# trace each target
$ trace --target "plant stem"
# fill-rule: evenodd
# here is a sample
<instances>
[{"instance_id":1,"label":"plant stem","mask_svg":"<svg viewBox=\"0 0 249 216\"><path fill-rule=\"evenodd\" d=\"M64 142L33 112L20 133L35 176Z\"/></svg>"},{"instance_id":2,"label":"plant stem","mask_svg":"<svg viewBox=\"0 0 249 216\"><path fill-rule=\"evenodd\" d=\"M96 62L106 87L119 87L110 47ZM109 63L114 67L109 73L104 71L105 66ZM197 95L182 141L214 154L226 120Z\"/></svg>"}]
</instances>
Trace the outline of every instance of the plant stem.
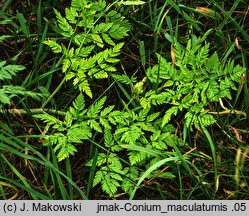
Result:
<instances>
[{"instance_id":1,"label":"plant stem","mask_svg":"<svg viewBox=\"0 0 249 216\"><path fill-rule=\"evenodd\" d=\"M30 109L27 111L24 109L0 109L0 113L5 113L7 112L13 114L18 114L22 115L23 114L27 114L31 113L33 114L46 112L48 113L60 115L66 115L66 113L65 112L52 109L34 108L36 109Z\"/></svg>"},{"instance_id":2,"label":"plant stem","mask_svg":"<svg viewBox=\"0 0 249 216\"><path fill-rule=\"evenodd\" d=\"M242 115L247 116L247 114L245 112L237 110L231 110L227 109L219 112L210 112L208 113L218 115L233 114Z\"/></svg>"},{"instance_id":3,"label":"plant stem","mask_svg":"<svg viewBox=\"0 0 249 216\"><path fill-rule=\"evenodd\" d=\"M58 86L54 91L44 103L41 108L44 109L45 107L50 101L59 90L62 86L66 80L66 75Z\"/></svg>"}]
</instances>

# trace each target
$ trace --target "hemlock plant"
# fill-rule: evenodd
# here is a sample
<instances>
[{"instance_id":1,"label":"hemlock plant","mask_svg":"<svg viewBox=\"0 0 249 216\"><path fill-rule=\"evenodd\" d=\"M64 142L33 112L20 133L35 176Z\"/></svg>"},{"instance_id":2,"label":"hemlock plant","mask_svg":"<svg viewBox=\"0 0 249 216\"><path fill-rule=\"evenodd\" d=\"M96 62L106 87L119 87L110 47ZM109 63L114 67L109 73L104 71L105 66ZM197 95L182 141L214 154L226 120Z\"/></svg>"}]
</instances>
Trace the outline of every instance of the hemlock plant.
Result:
<instances>
[{"instance_id":1,"label":"hemlock plant","mask_svg":"<svg viewBox=\"0 0 249 216\"><path fill-rule=\"evenodd\" d=\"M188 42L186 47L182 46L176 39L173 44L176 61L172 63L168 61L161 55L157 54L158 64L147 69L145 77L139 82L125 75L117 75L115 66L119 61L119 56L124 43L120 41L128 35L131 25L118 11L119 6L115 4L107 5L105 1L83 1L73 0L70 8L66 8L64 18L59 12L55 10L58 26L63 39L59 41L49 40L45 42L54 52L60 54L61 58L58 64L62 66L62 71L65 76L64 80L72 80L75 86L81 91L67 112L63 121L46 113L33 116L40 119L56 130L54 134L45 135L44 146L53 146L59 161L61 161L78 151L76 147L82 143L96 144L100 151L97 156L90 160L85 166L95 166L96 170L93 182L93 187L101 183L102 190L111 197L121 190L126 193L131 194L137 181L141 175L146 174L146 178L175 178L174 174L170 172L160 173L159 168L164 164L159 162L168 157L174 158L176 155L172 148L184 145L182 139L176 135L172 120L180 113L184 113L184 120L187 127L200 129L208 127L216 122L214 116L210 114L209 104L217 102L222 98L232 99L231 91L236 89L244 69L238 65L234 65L234 61L220 61L216 52L209 56L209 48L210 44L205 42L208 32L201 38L192 37ZM103 79L111 76L115 78L117 82L128 83L133 83L131 91L137 96L133 98L140 103L135 109L117 110L114 105L105 106L107 98L103 97L87 107L84 94L92 98L91 81L95 79ZM144 173L149 167L153 168L150 173Z\"/></svg>"},{"instance_id":2,"label":"hemlock plant","mask_svg":"<svg viewBox=\"0 0 249 216\"><path fill-rule=\"evenodd\" d=\"M48 40L43 43L47 44L55 53L59 53L62 55L61 59L62 71L65 75L65 80L73 80L73 84L90 97L92 97L92 92L89 84L90 80L107 78L109 75L117 70L114 66L119 61L118 57L122 48L125 43L119 41L129 34L128 33L132 26L124 18L115 8L114 5L107 5L105 1L96 1L96 2L85 0L83 1L73 0L70 8L65 8L65 17L63 17L56 9L55 12L60 33L65 39L59 42L52 40Z\"/></svg>"},{"instance_id":3,"label":"hemlock plant","mask_svg":"<svg viewBox=\"0 0 249 216\"><path fill-rule=\"evenodd\" d=\"M231 92L233 90L237 90L237 86L235 85L241 83L241 76L246 70L239 65L235 65L233 60L225 61L220 61L217 53L215 52L210 57L209 52L210 43L206 43L202 45L210 31L209 31L202 37L197 39L194 35L188 42L186 47L184 47L177 41L174 42L174 50L176 61L173 63L168 61L159 54L157 54L158 64L147 70L145 79L150 86L157 87L140 93L140 104L144 109L159 105L164 105L165 109L164 115L162 121L162 127L166 124L175 116L181 112L185 112L185 123L188 128L194 126L198 129L208 126L216 122L215 118L211 115L208 107L209 103L218 102L221 98L232 99ZM140 88L142 89L145 82L143 79L143 84Z\"/></svg>"}]
</instances>

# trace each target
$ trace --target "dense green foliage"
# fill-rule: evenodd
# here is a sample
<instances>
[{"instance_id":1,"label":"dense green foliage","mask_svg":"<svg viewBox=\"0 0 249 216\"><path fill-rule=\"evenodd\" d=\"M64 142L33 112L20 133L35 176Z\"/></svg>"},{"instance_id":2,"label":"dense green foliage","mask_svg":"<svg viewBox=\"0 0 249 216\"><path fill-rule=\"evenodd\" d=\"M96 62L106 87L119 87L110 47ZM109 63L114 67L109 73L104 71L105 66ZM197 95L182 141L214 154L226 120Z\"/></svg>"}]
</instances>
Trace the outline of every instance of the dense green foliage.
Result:
<instances>
[{"instance_id":1,"label":"dense green foliage","mask_svg":"<svg viewBox=\"0 0 249 216\"><path fill-rule=\"evenodd\" d=\"M4 5L0 15L4 21L0 23L10 29L15 27L18 40L27 40L25 55L32 55L32 64L24 60L17 61L19 54L11 59L7 56L0 61L0 106L1 110L0 129L0 156L1 160L0 187L0 195L4 198L49 199L89 199L107 195L107 198L123 196L127 198L180 199L248 198L248 165L246 159L248 152L248 98L248 72L246 58L248 50L243 47L249 40L246 24L240 25L231 15L239 5L245 9L245 2L237 0L226 8L212 1L214 11L199 2L193 2L196 7L172 0L163 1L155 0L148 3L141 1L108 1L72 0L65 10L61 8L53 9L49 2L43 3L55 14L51 18L42 20L43 1L39 1L37 17L37 41L33 38L31 22L29 27L23 13L15 15L21 26L17 25L6 11L9 5ZM222 33L221 29L230 24L228 20L237 28L236 37L229 39L224 34L234 35L235 29L229 28L226 33ZM1 34L0 43L13 42L7 33ZM217 21L217 26L206 26L201 23L207 19ZM16 162L16 158L20 158L25 168L24 172ZM28 196L18 195L18 188L28 192ZM16 177L12 180L6 170L10 170ZM235 186L225 183L227 177ZM31 171L30 181L25 175ZM155 197L147 196L151 190ZM172 188L167 188L168 183L172 183ZM19 80L17 74L25 78ZM36 182L31 184L31 178ZM98 191L95 197L93 191ZM236 149L235 153L230 149Z\"/></svg>"}]
</instances>

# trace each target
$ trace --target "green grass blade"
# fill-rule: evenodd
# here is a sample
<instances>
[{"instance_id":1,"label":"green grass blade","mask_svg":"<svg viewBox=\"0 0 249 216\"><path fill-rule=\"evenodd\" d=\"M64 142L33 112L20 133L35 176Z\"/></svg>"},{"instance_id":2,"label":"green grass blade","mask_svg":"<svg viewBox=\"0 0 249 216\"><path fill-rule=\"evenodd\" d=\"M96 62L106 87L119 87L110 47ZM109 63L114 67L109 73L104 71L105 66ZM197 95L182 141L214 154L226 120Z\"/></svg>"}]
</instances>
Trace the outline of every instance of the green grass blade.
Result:
<instances>
[{"instance_id":1,"label":"green grass blade","mask_svg":"<svg viewBox=\"0 0 249 216\"><path fill-rule=\"evenodd\" d=\"M17 24L13 21L12 20L9 16L9 15L5 13L1 10L0 11L0 18L1 16L4 20L0 22L2 25L3 23L7 24L7 23L12 25L16 30L20 28Z\"/></svg>"},{"instance_id":2,"label":"green grass blade","mask_svg":"<svg viewBox=\"0 0 249 216\"><path fill-rule=\"evenodd\" d=\"M216 193L218 189L218 165L217 161L216 152L215 146L209 132L208 131L205 127L200 124L203 131L208 140L209 144L211 149L212 155L214 166L214 188Z\"/></svg>"},{"instance_id":3,"label":"green grass blade","mask_svg":"<svg viewBox=\"0 0 249 216\"><path fill-rule=\"evenodd\" d=\"M36 190L33 189L28 186L25 185L20 183L19 181L13 180L14 179L4 177L0 175L0 179L2 179L7 182L9 182L13 185L15 185L20 188L26 191L34 197L36 197L36 200L40 199L41 200L48 200L49 198L49 197L42 194Z\"/></svg>"},{"instance_id":4,"label":"green grass blade","mask_svg":"<svg viewBox=\"0 0 249 216\"><path fill-rule=\"evenodd\" d=\"M183 14L181 8L172 0L167 0L165 1L169 3L167 4L170 4L177 12L183 16Z\"/></svg>"},{"instance_id":5,"label":"green grass blade","mask_svg":"<svg viewBox=\"0 0 249 216\"><path fill-rule=\"evenodd\" d=\"M247 57L245 51L242 51L242 55L243 67L247 68L247 70L246 70L244 75L241 76L244 76L244 102L245 110L247 117L247 121L249 124L249 91L248 87L249 79L249 75L248 64Z\"/></svg>"},{"instance_id":6,"label":"green grass blade","mask_svg":"<svg viewBox=\"0 0 249 216\"><path fill-rule=\"evenodd\" d=\"M136 145L132 145L130 144L128 145L121 145L121 147L127 149L140 152L143 152L156 157L160 159L161 157L158 156L166 156L164 157L168 156L164 154L164 153L150 149Z\"/></svg>"},{"instance_id":7,"label":"green grass blade","mask_svg":"<svg viewBox=\"0 0 249 216\"><path fill-rule=\"evenodd\" d=\"M172 157L168 158L161 160L154 164L148 169L144 172L144 173L140 178L134 189L131 194L129 199L132 200L133 200L134 197L137 190L140 185L144 180L146 178L155 170L159 168L161 166L168 162L172 161L176 161L179 160L179 157Z\"/></svg>"},{"instance_id":8,"label":"green grass blade","mask_svg":"<svg viewBox=\"0 0 249 216\"><path fill-rule=\"evenodd\" d=\"M13 1L14 0L7 0L2 7L1 9L4 13L7 9L8 10L9 7Z\"/></svg>"},{"instance_id":9,"label":"green grass blade","mask_svg":"<svg viewBox=\"0 0 249 216\"><path fill-rule=\"evenodd\" d=\"M89 197L91 188L92 188L94 177L97 165L98 153L98 149L96 148L94 153L92 165L90 169L90 171L88 181L86 193L87 197Z\"/></svg>"},{"instance_id":10,"label":"green grass blade","mask_svg":"<svg viewBox=\"0 0 249 216\"><path fill-rule=\"evenodd\" d=\"M158 34L161 30L162 25L163 23L163 19L162 19L165 7L168 5L167 1L166 1L160 10L159 15L157 17L156 23L154 29L154 52L157 53L158 49Z\"/></svg>"},{"instance_id":11,"label":"green grass blade","mask_svg":"<svg viewBox=\"0 0 249 216\"><path fill-rule=\"evenodd\" d=\"M59 173L55 173L56 179L55 184L58 184L59 190L63 200L65 200L69 199L69 196L67 192L62 179L60 174ZM56 155L55 155L54 151L51 151L52 155L52 161L53 165L56 169L60 169L59 168Z\"/></svg>"},{"instance_id":12,"label":"green grass blade","mask_svg":"<svg viewBox=\"0 0 249 216\"><path fill-rule=\"evenodd\" d=\"M42 0L39 0L37 12L37 28L39 38L42 33L42 5L41 7Z\"/></svg>"},{"instance_id":13,"label":"green grass blade","mask_svg":"<svg viewBox=\"0 0 249 216\"><path fill-rule=\"evenodd\" d=\"M29 37L30 35L29 26L28 28L27 21L22 13L17 13L17 17L21 26L21 30L24 34L25 36Z\"/></svg>"},{"instance_id":14,"label":"green grass blade","mask_svg":"<svg viewBox=\"0 0 249 216\"><path fill-rule=\"evenodd\" d=\"M140 55L141 63L144 69L145 69L146 57L145 49L144 42L145 41L139 41L139 49Z\"/></svg>"},{"instance_id":15,"label":"green grass blade","mask_svg":"<svg viewBox=\"0 0 249 216\"><path fill-rule=\"evenodd\" d=\"M72 169L71 165L70 158L66 158L66 173L69 179L70 178L72 181ZM69 190L69 199L72 200L73 200L73 189L72 185L69 184L68 186Z\"/></svg>"},{"instance_id":16,"label":"green grass blade","mask_svg":"<svg viewBox=\"0 0 249 216\"><path fill-rule=\"evenodd\" d=\"M44 46L43 42L47 36L48 26L47 22L46 24L43 31L39 46L35 60L36 63L35 66L40 66L38 65L42 62L41 59L41 55L44 54Z\"/></svg>"},{"instance_id":17,"label":"green grass blade","mask_svg":"<svg viewBox=\"0 0 249 216\"><path fill-rule=\"evenodd\" d=\"M167 26L169 30L170 36L170 40L169 40L172 45L174 42L174 35L172 23L171 18L168 16L167 15L165 19L166 19Z\"/></svg>"},{"instance_id":18,"label":"green grass blade","mask_svg":"<svg viewBox=\"0 0 249 216\"><path fill-rule=\"evenodd\" d=\"M24 186L25 186L30 190L32 190L30 185L29 184L26 180L24 176L15 168L3 154L0 154L2 159L6 162L11 169L19 179L23 182ZM30 193L31 197L34 199L38 199L38 198L34 193Z\"/></svg>"},{"instance_id":19,"label":"green grass blade","mask_svg":"<svg viewBox=\"0 0 249 216\"><path fill-rule=\"evenodd\" d=\"M183 187L182 178L180 166L177 164L177 171L179 179L179 186L180 196L180 200L183 200L184 190L183 192Z\"/></svg>"}]
</instances>

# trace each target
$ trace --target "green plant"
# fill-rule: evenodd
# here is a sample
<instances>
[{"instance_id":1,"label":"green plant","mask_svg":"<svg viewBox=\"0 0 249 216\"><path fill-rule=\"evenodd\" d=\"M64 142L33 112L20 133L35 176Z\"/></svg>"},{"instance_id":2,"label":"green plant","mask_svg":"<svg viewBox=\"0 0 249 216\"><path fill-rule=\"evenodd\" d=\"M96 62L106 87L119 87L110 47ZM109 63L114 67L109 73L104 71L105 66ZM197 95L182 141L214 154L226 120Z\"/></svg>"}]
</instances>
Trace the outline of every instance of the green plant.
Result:
<instances>
[{"instance_id":1,"label":"green plant","mask_svg":"<svg viewBox=\"0 0 249 216\"><path fill-rule=\"evenodd\" d=\"M41 119L57 131L52 135L47 135L44 145L48 146L53 145L59 161L69 157L77 151L75 145L84 142L92 143L103 150L98 156L88 162L87 166L93 166L93 160L97 169L93 182L93 186L101 183L103 190L110 196L116 195L119 186L133 197L135 192L132 186L138 177L144 172L143 167L150 168L143 176L148 178L153 177L174 178L173 173L159 173L157 164L163 164L171 160L164 160L165 157L173 158L172 160L183 160L168 147L182 146L184 142L174 134L175 128L169 122L180 112L185 111L185 126L191 129L193 124L197 129L203 129L208 137L210 136L205 128L215 123L215 119L209 112L207 105L212 102L216 102L223 98L231 99L231 89L237 90L234 82L238 82L241 75L245 70L239 66L234 66L234 61L224 62L220 61L216 52L209 58L209 44L202 45L208 35L209 31L201 38L192 37L185 48L175 40L174 45L175 62L168 62L161 55L157 54L158 64L146 70L146 77L136 84L136 79L132 79L125 75L112 74L116 69L111 65L119 61L117 57L124 43L115 44L114 40L122 39L130 28L129 23L125 22L122 26L120 20L121 16L116 11L112 10L102 1L89 5L85 2L81 4L77 1L72 1L71 9L66 9L66 19L55 11L62 35L69 41L68 46L51 40L45 42L56 53L62 53L61 63L63 72L66 80L73 79L74 85L78 84L79 89L91 97L93 97L89 82L93 78L98 79L107 77L110 72L112 77L121 83L132 84L134 97L139 101L141 105L132 110L127 107L125 111L114 110L114 105L103 107L107 97L103 97L98 101L86 108L83 94L80 94L66 113L64 120L60 120L48 114L39 114L33 116ZM120 158L121 152L126 152L127 148L128 163L124 158ZM162 106L165 111L163 115L155 110ZM212 151L214 152L214 144L209 138ZM105 22L99 23L103 16ZM113 48L105 48L106 44ZM98 134L98 140L95 141L96 134ZM95 12L89 13L90 8ZM81 24L89 19L88 23ZM79 31L83 26L83 32Z\"/></svg>"},{"instance_id":2,"label":"green plant","mask_svg":"<svg viewBox=\"0 0 249 216\"><path fill-rule=\"evenodd\" d=\"M168 124L161 128L161 119L158 119L159 113L148 114L149 109L139 111L138 113L131 110L126 112L115 110L113 105L103 108L106 98L104 97L86 109L83 94L80 94L66 113L64 122L48 114L38 114L33 116L41 119L57 131L54 135L46 135L44 145L48 146L52 145L57 153L58 159L60 161L72 155L78 150L74 146L83 142L92 143L96 145L104 151L98 155L96 166L98 168L92 185L94 186L101 182L103 191L112 196L117 192L118 187L122 187L125 192L131 192L135 180L142 170L139 166L148 166L152 165L165 157L170 157L175 154L166 151L169 146L181 145L182 141L173 134L175 130L173 126ZM128 156L130 162L126 162L124 158L120 158L117 153L125 152L128 147L129 151ZM103 138L99 138L98 144L93 141L93 133L101 134ZM158 177L171 178L175 176L168 173L164 175L162 174ZM86 165L92 166L92 160Z\"/></svg>"},{"instance_id":3,"label":"green plant","mask_svg":"<svg viewBox=\"0 0 249 216\"><path fill-rule=\"evenodd\" d=\"M93 180L93 186L101 183L104 191L111 196L117 192L118 187L122 187L125 192L131 192L135 180L143 170L132 166L144 166L151 159L150 165L171 154L164 154L159 151L165 150L171 145L177 145L182 141L172 134L175 130L172 125L167 125L163 128L160 128L160 118L158 121L159 112L150 114L148 110L132 111L134 110L122 111L115 110L113 105L103 108L106 98L104 97L86 109L83 93L79 95L73 104L66 113L64 120L62 121L48 114L42 114L34 115L34 117L39 118L58 131L52 135L47 135L44 144L45 146L53 145L59 161L60 161L74 154L77 150L74 144L79 144L83 142L89 142L94 144L101 148L105 152L98 154L96 165L98 169ZM66 73L65 79L74 79L74 84L77 84L80 90L92 98L92 93L88 82L93 78L98 79L107 77L108 73L116 71L112 64L118 62L118 56L123 43L115 44L114 40L122 39L130 28L129 23L123 20L121 23L121 15L114 10L109 11L111 7L106 5L103 1L88 5L86 0L84 4L77 1L72 1L72 7L66 10L66 18L64 18L56 11L57 20L62 31L62 35L69 41L70 48L51 40L44 42L50 46L55 53L63 53L61 60L63 74ZM125 160L120 158L117 153L124 151L127 147L129 150L129 163L125 162ZM102 138L95 142L93 134L102 134ZM113 77L119 80L126 77L112 74ZM175 176L168 174L163 177L173 178ZM87 164L92 166L92 160ZM114 48L105 48L107 45ZM105 22L98 23L104 19ZM76 46L76 49L70 46Z\"/></svg>"},{"instance_id":4,"label":"green plant","mask_svg":"<svg viewBox=\"0 0 249 216\"><path fill-rule=\"evenodd\" d=\"M20 86L16 86L9 84L7 84L7 81L12 79L12 77L17 75L17 73L25 69L25 67L21 65L7 64L7 62L5 61L0 61L0 109L1 109L3 105L10 105L11 99L12 98L18 95L23 95L30 96L34 98L39 100L41 96L41 94L30 91L27 91L24 87ZM5 36L1 36L0 39L0 43L5 39L9 37Z\"/></svg>"},{"instance_id":5,"label":"green plant","mask_svg":"<svg viewBox=\"0 0 249 216\"><path fill-rule=\"evenodd\" d=\"M214 177L215 187L214 191L218 190L217 184L218 178L218 164L216 158L216 148L211 136L206 127L216 124L216 120L212 113L218 113L224 111L213 104L220 102L222 108L231 113L243 114L239 111L234 112L224 107L222 99L232 100L232 96L231 91L240 89L235 85L241 83L241 76L247 70L239 65L235 65L233 60L226 61L226 57L221 61L216 52L209 56L209 43L202 45L211 30L205 33L203 37L197 38L194 36L188 40L186 47L183 47L176 39L173 44L172 62L168 62L161 55L157 54L158 64L150 68L146 72L146 77L141 81L135 84L133 90L134 94L144 109L162 109L163 116L161 124L162 127L172 121L176 115L184 114L184 125L185 129L193 130L193 126L198 130L203 131L209 143L211 150L214 163ZM186 140L186 130L183 138ZM147 87L152 89L147 90L143 90ZM216 110L212 110L212 107L216 107Z\"/></svg>"},{"instance_id":6,"label":"green plant","mask_svg":"<svg viewBox=\"0 0 249 216\"><path fill-rule=\"evenodd\" d=\"M131 28L131 26L127 20L117 11L116 2L108 6L105 1L101 0L94 2L87 0L81 1L73 0L70 8L65 8L65 17L63 17L56 9L55 12L59 29L58 32L64 37L62 41L58 42L55 40L48 40L43 43L47 44L55 53L61 53L62 55L61 59L57 66L62 65L62 71L65 75L65 80L73 80L74 85L77 85L79 89L84 92L90 97L92 97L92 91L90 87L90 81L93 79L100 79L107 78L109 74L115 72L116 68L113 66L119 61L118 57L122 48L124 43L117 42L129 35L127 33Z\"/></svg>"},{"instance_id":7,"label":"green plant","mask_svg":"<svg viewBox=\"0 0 249 216\"><path fill-rule=\"evenodd\" d=\"M134 87L134 91L137 95L138 91L140 95L139 101L144 109L151 109L155 106L160 105L165 110L162 122L162 126L168 123L172 118L180 113L185 112L185 123L188 128L192 128L192 124L198 129L212 125L216 122L215 118L209 112L213 111L207 106L218 101L223 98L232 100L231 91L239 89L236 83L241 83L241 76L245 71L246 69L234 64L234 60L229 60L228 62L219 60L218 54L216 52L209 56L209 43L202 44L210 32L209 30L203 37L197 38L194 36L187 42L187 46L183 47L176 39L173 45L174 49L175 61L169 62L159 54L157 54L158 64L147 70L144 80L136 84L135 87L139 86L140 91ZM147 80L147 88L152 85L152 89L142 90L145 85L145 79Z\"/></svg>"},{"instance_id":8,"label":"green plant","mask_svg":"<svg viewBox=\"0 0 249 216\"><path fill-rule=\"evenodd\" d=\"M58 131L53 135L47 135L44 145L55 145L54 150L59 153L57 155L59 161L63 160L76 152L75 143L81 143L86 140L93 143L93 133L102 133L104 136L104 144L106 153L100 153L97 160L97 166L99 169L96 174L93 182L93 186L101 182L103 190L111 196L115 194L122 180L124 175L128 176L127 180L123 182L122 186L125 192L129 192L133 187L129 187L138 175L138 169L129 167L137 164L144 165L152 156L156 158L150 162L152 164L159 160L159 151L167 149L167 145L176 145L180 140L171 133L175 130L172 126L168 125L161 131L159 128L160 119L156 124L153 123L160 113L154 113L149 115L148 110L141 110L138 114L134 111L112 111L115 106L110 106L102 110L106 97L102 98L85 110L83 94L80 94L66 114L64 122L48 114L39 114L33 116L41 119ZM106 5L105 1L100 1L90 4L90 1L72 1L71 7L65 10L66 18L62 17L60 13L55 10L56 15L61 34L63 35L65 42L58 43L53 40L48 40L44 42L56 53L62 53L61 61L57 64L62 66L62 72L65 73L65 80L73 79L73 83L78 86L80 90L86 93L89 97L93 97L89 82L93 78L98 79L107 78L108 74L117 71L113 65L119 61L118 56L124 43L117 44L113 41L119 40L126 36L130 28L130 24L115 10L111 9L114 5ZM128 147L130 149L129 156L130 165L124 168L119 157L116 153ZM114 78L121 79L122 77L112 74ZM133 2L121 2L128 5ZM111 124L117 129L112 130ZM169 179L174 175L168 175ZM138 0L137 4L143 3Z\"/></svg>"}]
</instances>

